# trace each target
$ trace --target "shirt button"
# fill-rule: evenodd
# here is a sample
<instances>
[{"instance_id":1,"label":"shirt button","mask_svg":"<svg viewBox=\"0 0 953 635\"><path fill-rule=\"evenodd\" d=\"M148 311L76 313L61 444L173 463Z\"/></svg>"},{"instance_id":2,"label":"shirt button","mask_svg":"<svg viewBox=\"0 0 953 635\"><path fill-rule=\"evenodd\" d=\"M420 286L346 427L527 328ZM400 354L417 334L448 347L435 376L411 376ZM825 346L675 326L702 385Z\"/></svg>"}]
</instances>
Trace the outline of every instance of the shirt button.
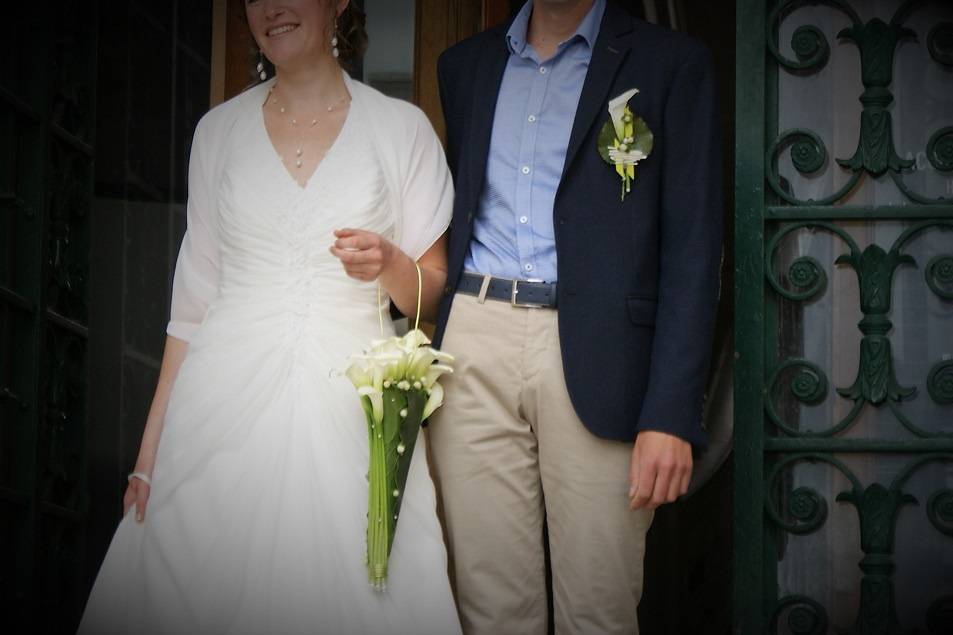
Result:
<instances>
[{"instance_id":1,"label":"shirt button","mask_svg":"<svg viewBox=\"0 0 953 635\"><path fill-rule=\"evenodd\" d=\"M528 121L531 123L535 122L536 121L536 117L535 115L531 115L528 117Z\"/></svg>"},{"instance_id":2,"label":"shirt button","mask_svg":"<svg viewBox=\"0 0 953 635\"><path fill-rule=\"evenodd\" d=\"M539 72L542 74L546 74L548 70L547 67L543 66L544 67L540 67Z\"/></svg>"},{"instance_id":3,"label":"shirt button","mask_svg":"<svg viewBox=\"0 0 953 635\"><path fill-rule=\"evenodd\" d=\"M530 169L528 166L524 166L521 168L521 172L525 175L530 173Z\"/></svg>"},{"instance_id":4,"label":"shirt button","mask_svg":"<svg viewBox=\"0 0 953 635\"><path fill-rule=\"evenodd\" d=\"M528 263L524 265L524 269L528 272L532 271L533 269L533 265Z\"/></svg>"},{"instance_id":5,"label":"shirt button","mask_svg":"<svg viewBox=\"0 0 953 635\"><path fill-rule=\"evenodd\" d=\"M520 223L522 223L524 224L528 222L528 217L526 216L521 216L519 219Z\"/></svg>"}]
</instances>

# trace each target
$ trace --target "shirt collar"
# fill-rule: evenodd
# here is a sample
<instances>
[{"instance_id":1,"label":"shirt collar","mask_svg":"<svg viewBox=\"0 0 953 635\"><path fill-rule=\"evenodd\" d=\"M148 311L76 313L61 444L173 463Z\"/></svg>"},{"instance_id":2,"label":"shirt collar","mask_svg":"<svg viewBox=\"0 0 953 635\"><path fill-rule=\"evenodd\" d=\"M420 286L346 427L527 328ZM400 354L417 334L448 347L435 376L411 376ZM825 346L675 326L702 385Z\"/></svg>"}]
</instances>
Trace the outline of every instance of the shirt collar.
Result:
<instances>
[{"instance_id":1,"label":"shirt collar","mask_svg":"<svg viewBox=\"0 0 953 635\"><path fill-rule=\"evenodd\" d=\"M506 34L506 42L512 54L523 55L527 45L528 26L533 6L533 0L527 0L515 18ZM605 8L606 0L594 0L592 7L580 23L573 35L564 41L569 42L580 37L590 49L594 46L600 27Z\"/></svg>"}]
</instances>

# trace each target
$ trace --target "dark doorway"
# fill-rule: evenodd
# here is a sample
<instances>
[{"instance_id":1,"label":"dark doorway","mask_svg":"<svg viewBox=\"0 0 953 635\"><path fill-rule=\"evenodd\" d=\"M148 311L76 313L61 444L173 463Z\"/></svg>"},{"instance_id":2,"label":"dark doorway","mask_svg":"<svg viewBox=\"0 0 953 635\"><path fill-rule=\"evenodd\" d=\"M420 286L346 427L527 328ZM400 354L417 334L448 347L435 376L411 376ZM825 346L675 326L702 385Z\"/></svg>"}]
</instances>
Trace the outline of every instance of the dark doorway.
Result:
<instances>
[{"instance_id":1,"label":"dark doorway","mask_svg":"<svg viewBox=\"0 0 953 635\"><path fill-rule=\"evenodd\" d=\"M172 267L185 222L185 176L192 130L209 106L212 0L176 0L156 3L70 0L42 9L14 4L0 48L6 61L0 72L0 376L0 602L6 633L74 633L92 581L119 520L126 473L134 461L161 354Z\"/></svg>"}]
</instances>

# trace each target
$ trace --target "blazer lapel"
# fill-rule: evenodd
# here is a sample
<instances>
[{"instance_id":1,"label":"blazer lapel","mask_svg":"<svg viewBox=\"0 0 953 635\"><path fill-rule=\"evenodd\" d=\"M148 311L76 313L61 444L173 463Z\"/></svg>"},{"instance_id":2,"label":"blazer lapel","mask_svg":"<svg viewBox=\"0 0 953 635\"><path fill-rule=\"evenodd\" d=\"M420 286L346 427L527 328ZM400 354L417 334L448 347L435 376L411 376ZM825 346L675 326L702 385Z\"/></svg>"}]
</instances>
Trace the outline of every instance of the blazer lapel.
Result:
<instances>
[{"instance_id":1,"label":"blazer lapel","mask_svg":"<svg viewBox=\"0 0 953 635\"><path fill-rule=\"evenodd\" d=\"M487 48L476 71L472 86L473 104L466 137L468 141L466 177L469 191L467 210L474 210L484 182L494 116L503 75L509 55L509 50L506 44L505 35L509 27L509 21L495 29L493 44Z\"/></svg>"},{"instance_id":2,"label":"blazer lapel","mask_svg":"<svg viewBox=\"0 0 953 635\"><path fill-rule=\"evenodd\" d=\"M633 18L623 10L617 7L611 1L606 3L606 8L599 34L594 45L590 63L579 101L571 132L562 174L563 179L598 115L603 114L607 120L608 114L605 105L609 97L608 93L619 68L629 53L630 43L627 35L631 33L634 23Z\"/></svg>"}]
</instances>

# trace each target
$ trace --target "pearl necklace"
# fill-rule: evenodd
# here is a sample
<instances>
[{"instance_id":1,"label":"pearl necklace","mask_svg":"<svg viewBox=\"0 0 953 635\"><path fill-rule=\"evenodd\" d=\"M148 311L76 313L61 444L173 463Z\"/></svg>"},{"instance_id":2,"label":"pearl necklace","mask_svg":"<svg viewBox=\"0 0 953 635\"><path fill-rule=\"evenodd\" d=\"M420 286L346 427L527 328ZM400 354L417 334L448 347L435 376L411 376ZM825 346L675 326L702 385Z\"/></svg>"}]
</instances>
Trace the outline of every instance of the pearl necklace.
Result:
<instances>
[{"instance_id":1,"label":"pearl necklace","mask_svg":"<svg viewBox=\"0 0 953 635\"><path fill-rule=\"evenodd\" d=\"M349 96L345 96L326 106L325 112L329 113L347 106L351 101ZM303 142L303 137L300 133L295 150L295 167L300 169L302 166L302 157L304 153ZM277 106L281 114L287 114L285 106L279 102L275 93L276 83L269 91L269 99L272 105ZM290 124L292 128L298 129L299 123L296 118L290 118ZM318 119L313 117L307 127L312 128L317 125Z\"/></svg>"}]
</instances>

